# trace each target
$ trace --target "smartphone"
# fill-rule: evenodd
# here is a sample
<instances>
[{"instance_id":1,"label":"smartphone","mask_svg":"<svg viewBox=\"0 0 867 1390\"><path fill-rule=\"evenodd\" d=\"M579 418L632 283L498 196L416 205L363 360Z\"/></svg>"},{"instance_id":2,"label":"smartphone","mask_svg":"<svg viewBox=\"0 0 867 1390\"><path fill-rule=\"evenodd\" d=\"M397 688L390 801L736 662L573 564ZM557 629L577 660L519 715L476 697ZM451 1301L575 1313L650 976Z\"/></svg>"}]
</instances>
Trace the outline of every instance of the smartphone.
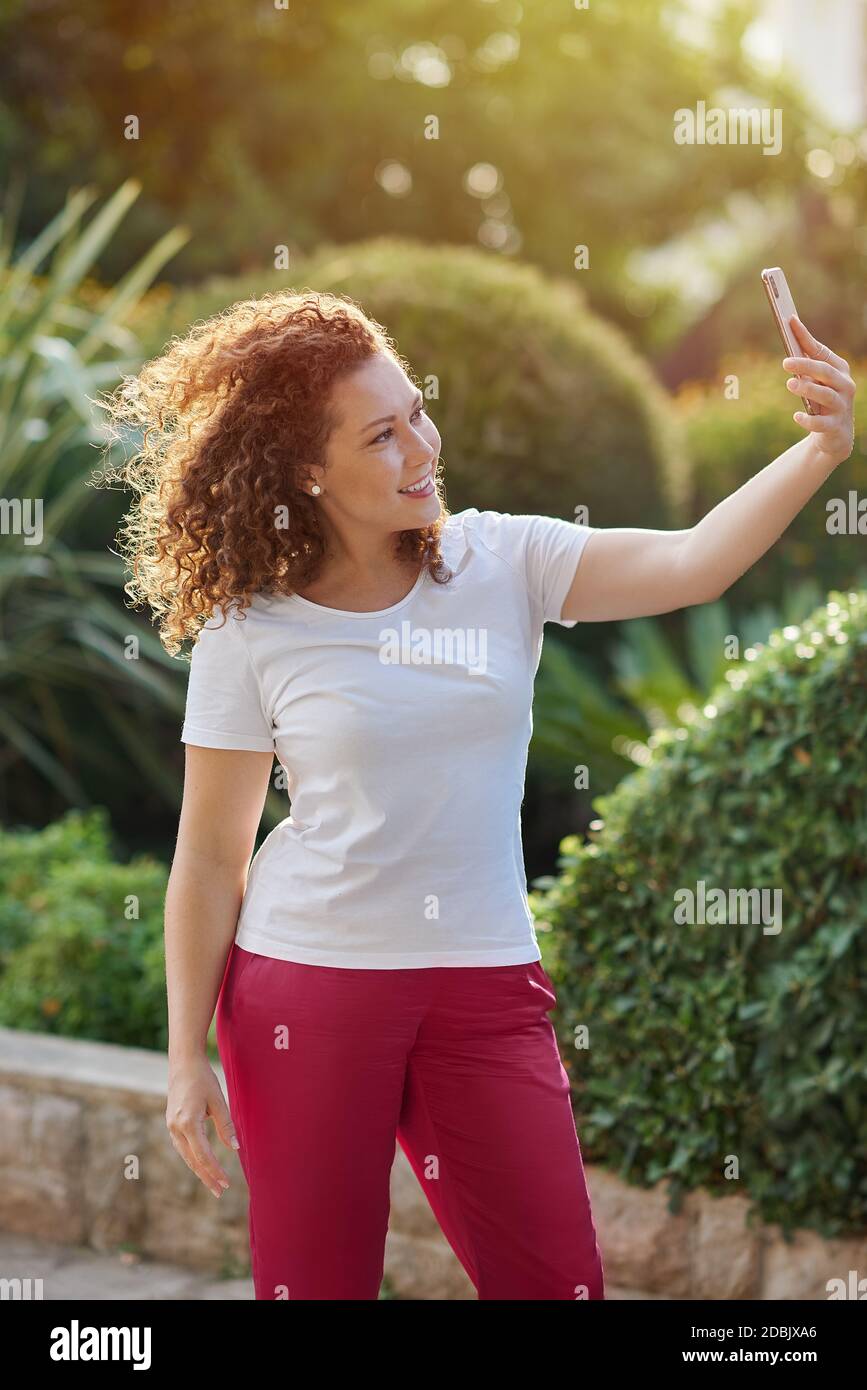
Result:
<instances>
[{"instance_id":1,"label":"smartphone","mask_svg":"<svg viewBox=\"0 0 867 1390\"><path fill-rule=\"evenodd\" d=\"M788 356L805 356L804 351L793 334L789 324L790 316L798 314L784 273L780 267L762 269L761 275L775 321ZM801 397L806 412L814 416L818 412L813 403L805 397Z\"/></svg>"}]
</instances>

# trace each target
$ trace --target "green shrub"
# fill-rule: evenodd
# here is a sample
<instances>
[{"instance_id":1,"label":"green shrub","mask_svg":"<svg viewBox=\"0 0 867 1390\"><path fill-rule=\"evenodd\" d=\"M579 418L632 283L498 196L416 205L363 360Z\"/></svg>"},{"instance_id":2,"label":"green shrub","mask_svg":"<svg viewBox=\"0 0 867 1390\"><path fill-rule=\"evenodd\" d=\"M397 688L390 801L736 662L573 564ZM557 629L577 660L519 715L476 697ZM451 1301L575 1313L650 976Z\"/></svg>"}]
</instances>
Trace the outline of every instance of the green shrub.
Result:
<instances>
[{"instance_id":1,"label":"green shrub","mask_svg":"<svg viewBox=\"0 0 867 1390\"><path fill-rule=\"evenodd\" d=\"M675 408L684 428L690 462L685 525L692 525L805 434L791 417L803 404L784 386L788 375L782 367L782 345L778 357L734 359L720 369L718 381L685 387L675 399ZM826 502L833 498L847 499L850 489L867 498L867 437L857 435L852 457L840 466L800 511L774 545L729 591L732 603L739 609L761 602L777 602L782 591L796 578L813 577L823 593L832 588L863 587L867 582L864 535L828 535ZM725 399L722 386L728 373L738 375L740 399ZM853 366L855 380L863 380L867 363Z\"/></svg>"},{"instance_id":2,"label":"green shrub","mask_svg":"<svg viewBox=\"0 0 867 1390\"><path fill-rule=\"evenodd\" d=\"M535 689L532 738L529 753L529 768L541 772L550 789L571 785L576 748L581 750L581 762L592 769L594 792L610 792L626 771L645 760L647 734L679 719L683 709L703 704L732 665L725 646L728 635L737 635L744 650L765 642L772 629L806 620L823 597L814 581L806 578L785 591L780 606L762 605L734 616L725 598L688 608L682 613L683 660L657 616L620 622L618 637L610 646L612 672L606 677L591 669L583 652L551 635L544 644Z\"/></svg>"},{"instance_id":3,"label":"green shrub","mask_svg":"<svg viewBox=\"0 0 867 1390\"><path fill-rule=\"evenodd\" d=\"M867 980L867 806L864 744L867 737L867 594L835 592L801 627L775 631L753 660L739 663L691 725L657 733L652 760L596 801L591 843L562 840L559 878L533 897L547 964L559 988L558 1026L580 1116L579 1129L591 1157L641 1186L670 1177L675 1208L686 1189L735 1190L723 1171L730 1155L738 1156L741 1186L765 1221L816 1228L830 1236L867 1226ZM775 935L759 923L677 925L675 894L702 881L711 888L781 890L783 926ZM589 1026L589 1049L574 1029Z\"/></svg>"},{"instance_id":4,"label":"green shrub","mask_svg":"<svg viewBox=\"0 0 867 1390\"><path fill-rule=\"evenodd\" d=\"M684 484L682 447L664 392L623 335L588 311L582 291L569 281L548 279L535 269L471 249L379 237L368 242L324 248L289 271L216 279L157 306L150 319L137 322L150 352L157 352L169 337L237 300L281 287L310 288L349 295L386 327L425 389L430 377L437 378L438 398L430 398L430 413L442 436L448 505L453 512L467 507L574 517L577 505L588 505L591 524L668 527Z\"/></svg>"},{"instance_id":5,"label":"green shrub","mask_svg":"<svg viewBox=\"0 0 867 1390\"><path fill-rule=\"evenodd\" d=\"M62 868L67 868L86 858L94 864L109 864L110 858L108 816L105 808L95 808L86 813L71 811L61 819L40 830L23 829L0 832L0 975L10 955L31 938L41 894L50 875Z\"/></svg>"},{"instance_id":6,"label":"green shrub","mask_svg":"<svg viewBox=\"0 0 867 1390\"><path fill-rule=\"evenodd\" d=\"M8 832L0 835L0 920L3 932L3 958L0 976L0 1024L4 1026L157 1049L167 1046L163 918L167 873L164 866L144 855L124 864L112 863L108 856L105 812L98 810L83 817L75 812L41 832Z\"/></svg>"}]
</instances>

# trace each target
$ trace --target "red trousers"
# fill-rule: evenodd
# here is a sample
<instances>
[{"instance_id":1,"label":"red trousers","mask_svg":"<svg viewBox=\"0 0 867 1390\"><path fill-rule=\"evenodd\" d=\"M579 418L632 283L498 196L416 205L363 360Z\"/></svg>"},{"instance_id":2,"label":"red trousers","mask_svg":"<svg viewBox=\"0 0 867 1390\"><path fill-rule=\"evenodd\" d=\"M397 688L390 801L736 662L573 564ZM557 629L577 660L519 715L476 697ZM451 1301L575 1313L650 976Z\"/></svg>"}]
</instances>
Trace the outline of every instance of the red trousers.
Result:
<instances>
[{"instance_id":1,"label":"red trousers","mask_svg":"<svg viewBox=\"0 0 867 1390\"><path fill-rule=\"evenodd\" d=\"M249 1232L255 1299L376 1300L382 1283L391 1169L399 1142L447 1239L482 1300L604 1300L603 1272L566 1077L549 1013L557 1005L553 985L539 962L511 966L368 969L311 966L254 954L233 944L217 1004L217 1035L249 1196Z\"/></svg>"}]
</instances>

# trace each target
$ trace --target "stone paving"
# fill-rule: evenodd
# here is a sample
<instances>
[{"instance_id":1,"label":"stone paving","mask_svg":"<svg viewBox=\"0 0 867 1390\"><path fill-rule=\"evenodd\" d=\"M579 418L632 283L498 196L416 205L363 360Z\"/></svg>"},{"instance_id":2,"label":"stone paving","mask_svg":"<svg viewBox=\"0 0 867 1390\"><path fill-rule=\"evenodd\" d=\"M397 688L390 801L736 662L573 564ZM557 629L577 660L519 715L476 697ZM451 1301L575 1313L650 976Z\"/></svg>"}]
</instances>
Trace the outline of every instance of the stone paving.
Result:
<instances>
[{"instance_id":1,"label":"stone paving","mask_svg":"<svg viewBox=\"0 0 867 1390\"><path fill-rule=\"evenodd\" d=\"M250 1278L216 1279L195 1270L171 1264L142 1259L130 1254L100 1253L87 1248L61 1244L0 1232L0 1278L42 1279L44 1301L96 1300L101 1301L203 1300L253 1300L253 1287ZM606 1291L608 1299L659 1299L657 1295L609 1287Z\"/></svg>"}]
</instances>

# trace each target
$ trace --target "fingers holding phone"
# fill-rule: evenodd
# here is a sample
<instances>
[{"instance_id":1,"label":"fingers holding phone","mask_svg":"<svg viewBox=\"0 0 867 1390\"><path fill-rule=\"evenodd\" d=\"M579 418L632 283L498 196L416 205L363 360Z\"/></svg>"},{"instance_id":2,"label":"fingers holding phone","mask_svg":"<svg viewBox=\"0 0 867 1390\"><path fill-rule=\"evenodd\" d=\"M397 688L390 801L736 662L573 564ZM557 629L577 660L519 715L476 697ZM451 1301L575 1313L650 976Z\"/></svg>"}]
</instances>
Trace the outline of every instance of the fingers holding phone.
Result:
<instances>
[{"instance_id":1,"label":"fingers holding phone","mask_svg":"<svg viewBox=\"0 0 867 1390\"><path fill-rule=\"evenodd\" d=\"M762 279L787 354L782 365L794 374L785 382L789 391L802 397L806 410L793 413L794 421L816 436L817 448L840 462L850 456L854 443L854 423L853 400L856 388L847 361L815 338L798 317L783 271L778 267L762 271Z\"/></svg>"},{"instance_id":2,"label":"fingers holding phone","mask_svg":"<svg viewBox=\"0 0 867 1390\"><path fill-rule=\"evenodd\" d=\"M797 317L795 305L784 273L780 267L762 269L761 276L775 321L788 357L797 357L801 351L801 343L792 326L792 320ZM805 408L811 415L816 413L809 398L805 398Z\"/></svg>"}]
</instances>

